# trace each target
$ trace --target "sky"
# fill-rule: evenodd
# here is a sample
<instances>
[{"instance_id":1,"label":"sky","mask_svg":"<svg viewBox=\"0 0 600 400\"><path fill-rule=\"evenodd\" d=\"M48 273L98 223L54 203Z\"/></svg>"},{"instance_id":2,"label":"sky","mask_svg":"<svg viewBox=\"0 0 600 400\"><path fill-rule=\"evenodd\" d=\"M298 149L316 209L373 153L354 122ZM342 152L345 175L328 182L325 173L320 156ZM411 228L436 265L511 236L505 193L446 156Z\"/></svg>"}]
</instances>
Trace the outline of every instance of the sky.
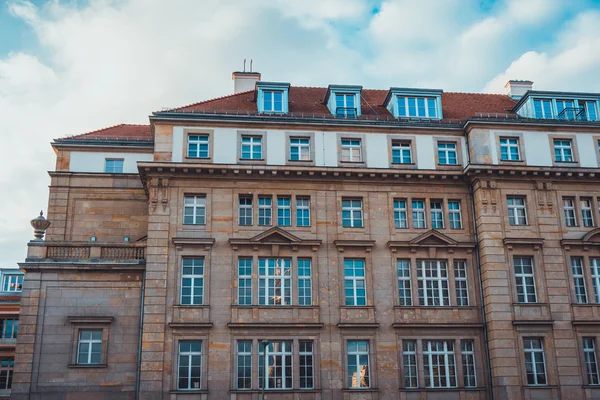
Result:
<instances>
[{"instance_id":1,"label":"sky","mask_svg":"<svg viewBox=\"0 0 600 400\"><path fill-rule=\"evenodd\" d=\"M264 80L286 82L303 86L326 86L330 84L359 84L366 88L413 87L442 89L446 91L504 93L504 84L510 79L532 79L535 90L600 91L600 0L191 0L0 0L0 169L0 267L13 267L26 256L27 242L34 237L29 221L47 208L49 177L47 171L54 169L55 155L49 143L54 139L121 123L147 123L150 112L233 93L232 72L243 68L243 59L253 59L254 71L261 72Z\"/></svg>"}]
</instances>

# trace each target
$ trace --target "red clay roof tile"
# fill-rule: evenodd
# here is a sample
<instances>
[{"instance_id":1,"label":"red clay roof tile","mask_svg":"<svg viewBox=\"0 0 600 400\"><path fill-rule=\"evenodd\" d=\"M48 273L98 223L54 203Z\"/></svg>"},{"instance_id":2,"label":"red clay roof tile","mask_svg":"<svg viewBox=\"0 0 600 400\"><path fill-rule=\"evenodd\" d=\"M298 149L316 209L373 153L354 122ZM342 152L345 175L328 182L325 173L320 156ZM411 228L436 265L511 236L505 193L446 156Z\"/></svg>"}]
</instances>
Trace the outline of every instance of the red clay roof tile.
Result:
<instances>
[{"instance_id":1,"label":"red clay roof tile","mask_svg":"<svg viewBox=\"0 0 600 400\"><path fill-rule=\"evenodd\" d=\"M65 137L61 139L74 140L115 140L119 139L124 140L151 141L152 139L150 125L122 124L113 126L77 135Z\"/></svg>"}]
</instances>

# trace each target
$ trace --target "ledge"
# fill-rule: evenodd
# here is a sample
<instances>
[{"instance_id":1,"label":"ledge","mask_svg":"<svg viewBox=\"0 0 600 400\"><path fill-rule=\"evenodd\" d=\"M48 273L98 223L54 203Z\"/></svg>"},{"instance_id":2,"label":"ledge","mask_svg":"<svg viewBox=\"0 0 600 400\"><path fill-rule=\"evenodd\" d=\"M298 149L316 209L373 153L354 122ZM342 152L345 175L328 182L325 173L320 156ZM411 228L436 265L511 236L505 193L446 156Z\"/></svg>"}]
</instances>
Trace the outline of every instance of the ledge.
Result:
<instances>
[{"instance_id":1,"label":"ledge","mask_svg":"<svg viewBox=\"0 0 600 400\"><path fill-rule=\"evenodd\" d=\"M71 323L76 324L111 324L115 317L109 316L104 317L88 316L67 316L67 320Z\"/></svg>"},{"instance_id":2,"label":"ledge","mask_svg":"<svg viewBox=\"0 0 600 400\"><path fill-rule=\"evenodd\" d=\"M514 325L553 325L554 320L513 320L512 323Z\"/></svg>"},{"instance_id":3,"label":"ledge","mask_svg":"<svg viewBox=\"0 0 600 400\"><path fill-rule=\"evenodd\" d=\"M170 323L168 324L170 328L175 329L208 329L212 328L213 324L212 322L200 323L202 322L195 322L187 323L181 322L183 323Z\"/></svg>"},{"instance_id":4,"label":"ledge","mask_svg":"<svg viewBox=\"0 0 600 400\"><path fill-rule=\"evenodd\" d=\"M325 325L322 323L261 323L263 322L251 323L253 322L243 323L230 322L226 325L231 329L262 329L287 328L291 328L298 329L302 328L319 329Z\"/></svg>"},{"instance_id":5,"label":"ledge","mask_svg":"<svg viewBox=\"0 0 600 400\"><path fill-rule=\"evenodd\" d=\"M510 251L514 245L521 246L525 246L530 245L536 250L540 248L543 244L544 238L507 238L509 237L503 239L503 243L504 243Z\"/></svg>"},{"instance_id":6,"label":"ledge","mask_svg":"<svg viewBox=\"0 0 600 400\"><path fill-rule=\"evenodd\" d=\"M177 237L173 237L172 241L175 245L178 250L185 246L204 246L205 250L209 250L213 246L215 242L215 238L199 238Z\"/></svg>"},{"instance_id":7,"label":"ledge","mask_svg":"<svg viewBox=\"0 0 600 400\"><path fill-rule=\"evenodd\" d=\"M600 325L600 320L572 320L572 325L577 326L595 326Z\"/></svg>"},{"instance_id":8,"label":"ledge","mask_svg":"<svg viewBox=\"0 0 600 400\"><path fill-rule=\"evenodd\" d=\"M209 392L208 390L198 389L191 389L187 390L170 390L169 393L172 394L208 394Z\"/></svg>"},{"instance_id":9,"label":"ledge","mask_svg":"<svg viewBox=\"0 0 600 400\"><path fill-rule=\"evenodd\" d=\"M341 388L342 392L379 392L379 389L377 388Z\"/></svg>"},{"instance_id":10,"label":"ledge","mask_svg":"<svg viewBox=\"0 0 600 400\"><path fill-rule=\"evenodd\" d=\"M106 364L91 364L87 365L81 364L68 364L67 366L68 368L77 369L81 368L84 369L95 369L106 368L109 366Z\"/></svg>"},{"instance_id":11,"label":"ledge","mask_svg":"<svg viewBox=\"0 0 600 400\"><path fill-rule=\"evenodd\" d=\"M440 388L431 388L420 387L416 388L400 388L399 391L406 392L450 392L471 391L485 391L488 389L485 387L462 387Z\"/></svg>"},{"instance_id":12,"label":"ledge","mask_svg":"<svg viewBox=\"0 0 600 400\"><path fill-rule=\"evenodd\" d=\"M271 393L319 393L323 390L319 389L305 389L295 388L293 389L265 389L265 394L267 395ZM228 392L234 394L255 393L261 393L263 389L233 389Z\"/></svg>"},{"instance_id":13,"label":"ledge","mask_svg":"<svg viewBox=\"0 0 600 400\"><path fill-rule=\"evenodd\" d=\"M341 329L375 329L379 328L380 324L378 323L362 323L358 322L356 323L339 323L338 322L337 327Z\"/></svg>"},{"instance_id":14,"label":"ledge","mask_svg":"<svg viewBox=\"0 0 600 400\"><path fill-rule=\"evenodd\" d=\"M390 325L396 329L428 328L431 329L459 329L468 328L479 329L483 329L484 325L481 323L441 323L434 322L430 323L394 323Z\"/></svg>"},{"instance_id":15,"label":"ledge","mask_svg":"<svg viewBox=\"0 0 600 400\"><path fill-rule=\"evenodd\" d=\"M334 244L338 249L338 251L343 252L345 248L364 248L368 253L375 246L376 240L334 240Z\"/></svg>"}]
</instances>

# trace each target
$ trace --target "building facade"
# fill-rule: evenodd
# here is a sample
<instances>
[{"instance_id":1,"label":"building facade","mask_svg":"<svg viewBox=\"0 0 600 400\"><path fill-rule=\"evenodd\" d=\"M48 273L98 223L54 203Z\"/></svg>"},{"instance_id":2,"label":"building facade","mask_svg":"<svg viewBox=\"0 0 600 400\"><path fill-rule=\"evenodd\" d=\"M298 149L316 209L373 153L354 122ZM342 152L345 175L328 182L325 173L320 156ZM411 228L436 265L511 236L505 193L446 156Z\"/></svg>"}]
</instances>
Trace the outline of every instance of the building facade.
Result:
<instances>
[{"instance_id":1,"label":"building facade","mask_svg":"<svg viewBox=\"0 0 600 400\"><path fill-rule=\"evenodd\" d=\"M350 85L311 88L261 80L258 73L233 73L237 88L252 88L224 97L151 114L149 126L122 125L53 141L57 162L51 180L46 239L30 241L27 260L19 265L26 273L13 388L14 399L68 398L147 399L259 399L263 388L270 399L600 399L597 343L600 330L600 191L597 184L600 161L600 94L533 91L529 81L509 81L506 95L451 93L430 89L369 90Z\"/></svg>"},{"instance_id":2,"label":"building facade","mask_svg":"<svg viewBox=\"0 0 600 400\"><path fill-rule=\"evenodd\" d=\"M10 398L13 377L15 350L19 327L19 316L21 295L24 272L14 268L0 268L0 376L0 398Z\"/></svg>"}]
</instances>

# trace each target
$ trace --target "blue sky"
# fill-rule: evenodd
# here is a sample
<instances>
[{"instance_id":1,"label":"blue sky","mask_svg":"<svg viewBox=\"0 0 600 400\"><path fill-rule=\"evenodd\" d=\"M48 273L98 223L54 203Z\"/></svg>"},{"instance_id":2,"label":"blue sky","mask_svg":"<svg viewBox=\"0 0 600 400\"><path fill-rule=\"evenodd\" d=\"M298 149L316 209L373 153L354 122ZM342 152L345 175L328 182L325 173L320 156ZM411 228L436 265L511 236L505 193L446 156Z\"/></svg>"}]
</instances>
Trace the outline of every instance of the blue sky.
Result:
<instances>
[{"instance_id":1,"label":"blue sky","mask_svg":"<svg viewBox=\"0 0 600 400\"><path fill-rule=\"evenodd\" d=\"M9 195L0 209L0 266L13 266L25 257L26 243L32 236L28 221L47 207L48 170L52 170L55 156L49 144L55 138L84 132L120 123L147 123L150 112L232 93L231 71L242 69L243 59L253 59L255 71L263 73L263 79L307 86L325 86L331 83L360 84L366 88L419 87L458 91L503 93L507 79L532 79L535 90L600 91L600 0L199 0L6 0L0 3L0 154L0 168L11 173L0 176L0 187Z\"/></svg>"}]
</instances>

